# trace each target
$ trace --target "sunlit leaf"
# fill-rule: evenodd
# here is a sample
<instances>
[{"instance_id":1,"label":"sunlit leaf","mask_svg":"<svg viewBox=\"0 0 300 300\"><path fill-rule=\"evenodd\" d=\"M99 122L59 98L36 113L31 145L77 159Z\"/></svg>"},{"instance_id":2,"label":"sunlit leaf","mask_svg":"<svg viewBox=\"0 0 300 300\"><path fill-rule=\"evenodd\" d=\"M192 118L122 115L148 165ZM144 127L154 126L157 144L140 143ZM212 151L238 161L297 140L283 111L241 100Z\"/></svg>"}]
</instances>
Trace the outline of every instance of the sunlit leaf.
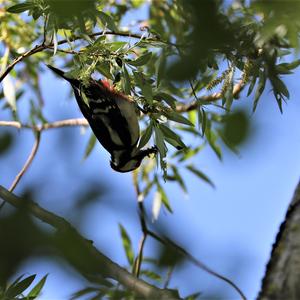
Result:
<instances>
[{"instance_id":1,"label":"sunlit leaf","mask_svg":"<svg viewBox=\"0 0 300 300\"><path fill-rule=\"evenodd\" d=\"M155 272L150 270L143 270L139 273L142 275L144 275L144 276L156 281L161 281L161 276Z\"/></svg>"},{"instance_id":2,"label":"sunlit leaf","mask_svg":"<svg viewBox=\"0 0 300 300\"><path fill-rule=\"evenodd\" d=\"M34 280L36 276L37 275L33 275L29 276L19 282L18 282L14 285L9 287L6 292L6 296L9 298L13 298L19 295L25 291L31 284Z\"/></svg>"},{"instance_id":3,"label":"sunlit leaf","mask_svg":"<svg viewBox=\"0 0 300 300\"><path fill-rule=\"evenodd\" d=\"M192 126L194 126L194 124L190 122L187 118L178 113L173 111L168 111L170 112L164 112L164 114L168 119L173 121L176 122L187 125Z\"/></svg>"},{"instance_id":4,"label":"sunlit leaf","mask_svg":"<svg viewBox=\"0 0 300 300\"><path fill-rule=\"evenodd\" d=\"M184 192L187 193L187 189L184 181L178 170L178 168L176 166L172 165L171 168L174 174L174 178L178 183Z\"/></svg>"},{"instance_id":5,"label":"sunlit leaf","mask_svg":"<svg viewBox=\"0 0 300 300\"><path fill-rule=\"evenodd\" d=\"M218 138L216 134L210 129L207 128L206 132L205 130L205 135L209 144L213 150L220 160L222 159L222 152L220 146L216 143Z\"/></svg>"},{"instance_id":6,"label":"sunlit leaf","mask_svg":"<svg viewBox=\"0 0 300 300\"><path fill-rule=\"evenodd\" d=\"M198 124L200 129L201 127L202 136L204 136L206 128L206 124L207 118L205 110L199 106L198 109Z\"/></svg>"},{"instance_id":7,"label":"sunlit leaf","mask_svg":"<svg viewBox=\"0 0 300 300\"><path fill-rule=\"evenodd\" d=\"M139 148L142 148L147 144L151 137L152 133L152 123L150 123L150 124L146 129L141 137L140 141L139 142Z\"/></svg>"},{"instance_id":8,"label":"sunlit leaf","mask_svg":"<svg viewBox=\"0 0 300 300\"><path fill-rule=\"evenodd\" d=\"M163 204L167 209L170 213L173 213L172 209L170 205L169 199L168 199L167 195L162 187L158 182L157 184L157 190L160 194L161 196L161 200Z\"/></svg>"},{"instance_id":9,"label":"sunlit leaf","mask_svg":"<svg viewBox=\"0 0 300 300\"><path fill-rule=\"evenodd\" d=\"M162 196L160 192L156 191L154 195L154 197L152 207L152 218L154 221L158 219L159 213L161 208L162 200Z\"/></svg>"},{"instance_id":10,"label":"sunlit leaf","mask_svg":"<svg viewBox=\"0 0 300 300\"><path fill-rule=\"evenodd\" d=\"M159 56L159 59L157 60L156 67L156 86L158 87L161 81L164 77L166 66L166 56L164 51L163 50Z\"/></svg>"},{"instance_id":11,"label":"sunlit leaf","mask_svg":"<svg viewBox=\"0 0 300 300\"><path fill-rule=\"evenodd\" d=\"M158 93L154 96L160 100L161 100L165 101L174 111L176 108L176 104L177 100L171 95L165 92L160 92Z\"/></svg>"},{"instance_id":12,"label":"sunlit leaf","mask_svg":"<svg viewBox=\"0 0 300 300\"><path fill-rule=\"evenodd\" d=\"M85 159L90 155L96 144L97 138L96 140L96 136L92 133L90 137L87 145L85 151L84 155L84 159Z\"/></svg>"},{"instance_id":13,"label":"sunlit leaf","mask_svg":"<svg viewBox=\"0 0 300 300\"><path fill-rule=\"evenodd\" d=\"M258 77L254 76L250 83L249 88L247 93L247 97L251 94L253 90L256 83L257 78Z\"/></svg>"},{"instance_id":14,"label":"sunlit leaf","mask_svg":"<svg viewBox=\"0 0 300 300\"><path fill-rule=\"evenodd\" d=\"M175 147L179 150L185 148L186 148L186 146L181 139L180 136L173 131L168 127L162 124L160 124L159 127L165 137L169 138L175 141L176 143Z\"/></svg>"},{"instance_id":15,"label":"sunlit leaf","mask_svg":"<svg viewBox=\"0 0 300 300\"><path fill-rule=\"evenodd\" d=\"M121 234L122 240L123 245L127 259L130 265L132 266L134 262L134 255L130 238L125 229L120 223L119 225L119 229Z\"/></svg>"},{"instance_id":16,"label":"sunlit leaf","mask_svg":"<svg viewBox=\"0 0 300 300\"><path fill-rule=\"evenodd\" d=\"M48 274L46 275L36 284L32 290L28 293L27 298L31 299L35 299L39 295L43 288L47 278Z\"/></svg>"},{"instance_id":17,"label":"sunlit leaf","mask_svg":"<svg viewBox=\"0 0 300 300\"><path fill-rule=\"evenodd\" d=\"M130 78L126 67L124 63L122 70L123 68L123 75L124 75L122 79L122 86L124 91L126 95L130 94L131 87Z\"/></svg>"},{"instance_id":18,"label":"sunlit leaf","mask_svg":"<svg viewBox=\"0 0 300 300\"><path fill-rule=\"evenodd\" d=\"M23 12L34 8L36 3L29 1L26 2L14 5L8 8L7 9L6 11L10 13L16 13L18 14Z\"/></svg>"},{"instance_id":19,"label":"sunlit leaf","mask_svg":"<svg viewBox=\"0 0 300 300\"><path fill-rule=\"evenodd\" d=\"M167 150L166 146L164 142L164 138L163 134L160 129L156 126L154 126L155 136L155 143L162 157L165 157L167 152Z\"/></svg>"},{"instance_id":20,"label":"sunlit leaf","mask_svg":"<svg viewBox=\"0 0 300 300\"><path fill-rule=\"evenodd\" d=\"M141 66L147 64L150 60L152 56L152 53L150 52L148 52L144 54L139 57L135 60L131 61L133 60L128 60L127 63L133 66Z\"/></svg>"},{"instance_id":21,"label":"sunlit leaf","mask_svg":"<svg viewBox=\"0 0 300 300\"><path fill-rule=\"evenodd\" d=\"M94 293L99 291L99 288L93 287L88 287L86 288L85 288L74 293L70 299L71 300L73 300L81 298L81 297L89 294Z\"/></svg>"},{"instance_id":22,"label":"sunlit leaf","mask_svg":"<svg viewBox=\"0 0 300 300\"><path fill-rule=\"evenodd\" d=\"M213 182L201 171L195 168L194 166L190 165L186 167L188 170L201 179L207 183L212 187L215 188L215 186Z\"/></svg>"},{"instance_id":23,"label":"sunlit leaf","mask_svg":"<svg viewBox=\"0 0 300 300\"><path fill-rule=\"evenodd\" d=\"M15 86L10 75L9 74L3 79L2 83L3 87L3 92L6 100L9 105L13 111L16 111L16 93Z\"/></svg>"},{"instance_id":24,"label":"sunlit leaf","mask_svg":"<svg viewBox=\"0 0 300 300\"><path fill-rule=\"evenodd\" d=\"M266 81L266 75L264 71L260 70L259 75L259 80L255 95L254 100L253 109L253 113L256 110L258 102L264 90Z\"/></svg>"},{"instance_id":25,"label":"sunlit leaf","mask_svg":"<svg viewBox=\"0 0 300 300\"><path fill-rule=\"evenodd\" d=\"M104 26L113 31L117 31L117 28L115 23L112 17L102 11L99 11L98 14L98 16L100 20L103 25Z\"/></svg>"}]
</instances>

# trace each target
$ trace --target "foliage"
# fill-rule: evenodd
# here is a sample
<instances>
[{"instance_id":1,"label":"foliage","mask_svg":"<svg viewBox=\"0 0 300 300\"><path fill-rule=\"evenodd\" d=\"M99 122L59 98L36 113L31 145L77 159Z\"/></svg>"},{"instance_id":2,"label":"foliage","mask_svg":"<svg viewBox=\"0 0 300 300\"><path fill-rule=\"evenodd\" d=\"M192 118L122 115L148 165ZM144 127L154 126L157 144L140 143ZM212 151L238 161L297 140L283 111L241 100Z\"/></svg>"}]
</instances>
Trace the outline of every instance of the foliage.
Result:
<instances>
[{"instance_id":1,"label":"foliage","mask_svg":"<svg viewBox=\"0 0 300 300\"><path fill-rule=\"evenodd\" d=\"M152 1L150 6L146 0L116 1L86 0L76 2L48 0L14 1L0 0L0 50L3 54L0 60L2 78L1 104L3 109L10 109L13 119L21 122L17 102L27 95L28 85L35 91L36 99L30 101L30 111L26 123L33 127L37 124L46 124L39 80L45 63L56 65L60 63L70 74L86 83L91 76L108 78L115 88L132 98L141 112L140 121L142 131L139 143L140 149L150 143L156 145L159 151L156 161L150 158L140 168L136 176L140 198L153 197L152 219L157 219L161 206L172 214L172 203L165 191L164 182L176 182L186 194L185 173L189 172L214 188L214 182L193 162L205 146L209 146L218 158L222 160L222 145L227 146L234 151L247 139L249 132L249 122L245 111L236 110L236 102L247 102L246 97L252 97L252 111L256 110L266 88L270 86L279 109L282 113L284 104L289 98L289 92L282 77L291 73L300 64L300 60L292 60L293 51L299 50L299 3L295 1L288 3L262 1L233 1L229 6L220 1L177 0L167 1ZM74 299L90 293L96 293L95 300L105 294L109 297L131 297L130 292L105 286L103 290L91 286L75 294ZM133 268L136 260L129 236L124 227L119 225L129 266ZM131 28L124 25L127 12L137 12L147 9L150 18L140 21ZM159 281L162 275L148 269L142 269L141 275ZM86 159L96 144L95 136L91 136L84 155ZM4 134L0 139L10 144L10 137ZM160 166L161 173L155 166Z\"/></svg>"}]
</instances>

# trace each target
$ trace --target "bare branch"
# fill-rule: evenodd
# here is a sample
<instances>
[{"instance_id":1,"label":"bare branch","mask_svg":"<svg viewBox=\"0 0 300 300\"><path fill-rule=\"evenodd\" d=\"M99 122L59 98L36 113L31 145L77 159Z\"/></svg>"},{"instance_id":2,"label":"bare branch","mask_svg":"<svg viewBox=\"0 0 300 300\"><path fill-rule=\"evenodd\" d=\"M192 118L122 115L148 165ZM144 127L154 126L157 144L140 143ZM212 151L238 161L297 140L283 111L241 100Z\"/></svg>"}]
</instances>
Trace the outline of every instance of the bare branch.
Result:
<instances>
[{"instance_id":1,"label":"bare branch","mask_svg":"<svg viewBox=\"0 0 300 300\"><path fill-rule=\"evenodd\" d=\"M138 171L137 169L132 172L133 183L136 193L138 202L139 212L140 223L141 225L141 229L143 233L142 238L141 238L139 247L138 254L133 266L133 272L136 277L139 277L142 262L143 258L143 252L145 244L147 237L147 227L145 217L145 211L143 203L143 199L141 199L141 193L140 188L138 182Z\"/></svg>"},{"instance_id":2,"label":"bare branch","mask_svg":"<svg viewBox=\"0 0 300 300\"><path fill-rule=\"evenodd\" d=\"M69 238L72 237L72 241L76 242L76 253L80 253L83 257L90 257L89 261L84 265L85 259L82 260L81 269L78 265L74 265L81 273L82 275L90 278L91 274L87 275L83 270L89 269L89 263L93 262L94 270L88 270L94 273L93 276L102 276L111 278L117 281L125 287L139 295L148 299L155 299L176 300L180 299L175 290L160 289L142 280L137 278L121 267L99 251L86 239L82 236L63 218L54 214L53 213L42 208L36 203L32 201L27 201L25 206L21 198L18 197L1 186L0 187L0 198L4 200L17 208L23 208L40 220L56 228L60 234L67 234ZM68 247L67 251L72 252L70 256L74 257L74 252L72 247Z\"/></svg>"},{"instance_id":3,"label":"bare branch","mask_svg":"<svg viewBox=\"0 0 300 300\"><path fill-rule=\"evenodd\" d=\"M33 49L29 50L18 57L7 67L1 75L0 78L0 82L4 81L3 80L10 72L15 66L17 64L22 61L26 58L34 54L42 51L46 49L53 48L55 43L51 43L47 45L43 43L39 45L36 45ZM141 36L143 35L133 34L129 32L120 32L106 31L103 31L95 33L89 35L89 37L95 37L103 35L112 35L125 37L139 39L143 39L145 40L159 42L172 45L176 45L175 44L167 42L152 38L145 37ZM79 40L84 38L81 36L75 36L68 39L61 40L56 44L61 45L65 44L70 41L74 41ZM61 51L65 52L64 50Z\"/></svg>"},{"instance_id":4,"label":"bare branch","mask_svg":"<svg viewBox=\"0 0 300 300\"><path fill-rule=\"evenodd\" d=\"M45 48L45 46L43 45L37 45L37 46L21 55L17 58L9 65L7 67L1 75L0 78L0 82L4 81L3 80L10 72L15 66L17 64L23 60L27 57L28 57L36 53L43 51Z\"/></svg>"},{"instance_id":5,"label":"bare branch","mask_svg":"<svg viewBox=\"0 0 300 300\"><path fill-rule=\"evenodd\" d=\"M169 239L164 237L164 238L161 237L155 233L147 229L147 233L156 240L161 243L167 246L169 246L173 248L189 260L194 264L203 270L212 275L226 282L236 290L239 294L243 300L246 300L247 298L236 284L226 277L214 271L208 267L203 263L194 257L183 248L178 245Z\"/></svg>"},{"instance_id":6,"label":"bare branch","mask_svg":"<svg viewBox=\"0 0 300 300\"><path fill-rule=\"evenodd\" d=\"M146 238L148 235L156 240L166 246L172 247L176 251L185 257L195 265L206 272L226 282L237 291L243 300L246 300L246 297L237 285L229 279L222 275L214 271L208 267L203 263L194 257L183 248L179 246L168 238L163 238L159 236L159 235L148 229L146 221L146 214L143 202L141 198L142 193L141 193L138 182L138 172L136 169L133 173L133 182L136 192L138 201L139 209L139 216L143 234L139 251L139 253L134 270L139 270L142 258L142 254L143 249ZM139 261L139 256L141 256L141 258ZM168 281L171 279L167 279L167 283ZM170 275L171 276L172 272Z\"/></svg>"},{"instance_id":7,"label":"bare branch","mask_svg":"<svg viewBox=\"0 0 300 300\"><path fill-rule=\"evenodd\" d=\"M299 287L300 283L300 263L299 259L300 249L300 232L299 228L300 216L300 182L299 182L294 193L293 197L286 214L285 219L282 223L277 234L276 239L273 245L270 259L267 265L260 292L256 299L262 300L275 299L299 299L300 295Z\"/></svg>"},{"instance_id":8,"label":"bare branch","mask_svg":"<svg viewBox=\"0 0 300 300\"><path fill-rule=\"evenodd\" d=\"M0 126L9 127L14 127L18 129L24 128L26 129L30 129L34 130L39 131L64 127L83 126L88 126L88 121L84 118L77 118L75 119L69 119L57 121L50 123L46 123L39 125L35 125L23 124L19 122L13 121L0 121Z\"/></svg>"},{"instance_id":9,"label":"bare branch","mask_svg":"<svg viewBox=\"0 0 300 300\"><path fill-rule=\"evenodd\" d=\"M41 134L40 131L36 131L35 136L35 142L29 155L23 167L19 173L18 173L9 189L10 192L12 192L15 188L19 182L22 177L28 169L32 162L37 152L39 147Z\"/></svg>"},{"instance_id":10,"label":"bare branch","mask_svg":"<svg viewBox=\"0 0 300 300\"><path fill-rule=\"evenodd\" d=\"M223 96L221 92L217 92L208 95L196 98L196 100L191 102L192 103L184 104L180 104L176 106L176 111L182 113L180 112L185 112L190 111L196 109L201 105L203 105L220 100ZM243 80L242 80L236 84L233 89L233 96L236 97L238 96L245 86L245 84Z\"/></svg>"}]
</instances>

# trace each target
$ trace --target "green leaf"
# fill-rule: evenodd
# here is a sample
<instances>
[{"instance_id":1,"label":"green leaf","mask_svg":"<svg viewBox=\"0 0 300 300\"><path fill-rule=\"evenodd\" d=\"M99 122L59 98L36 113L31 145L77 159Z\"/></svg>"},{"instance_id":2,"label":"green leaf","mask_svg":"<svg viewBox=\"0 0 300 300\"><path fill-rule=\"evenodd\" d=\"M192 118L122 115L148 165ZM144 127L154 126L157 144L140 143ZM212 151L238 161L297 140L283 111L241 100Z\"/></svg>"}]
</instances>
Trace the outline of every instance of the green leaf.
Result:
<instances>
[{"instance_id":1,"label":"green leaf","mask_svg":"<svg viewBox=\"0 0 300 300\"><path fill-rule=\"evenodd\" d=\"M181 139L179 135L166 126L162 124L160 124L159 127L163 134L166 138L169 138L175 141L176 142L176 146L175 146L177 150L182 150L180 149L186 148L186 146Z\"/></svg>"},{"instance_id":2,"label":"green leaf","mask_svg":"<svg viewBox=\"0 0 300 300\"><path fill-rule=\"evenodd\" d=\"M247 93L247 97L251 94L256 83L257 78L258 77L254 76L249 86L248 92Z\"/></svg>"},{"instance_id":3,"label":"green leaf","mask_svg":"<svg viewBox=\"0 0 300 300\"><path fill-rule=\"evenodd\" d=\"M105 45L104 42L106 40L106 36L104 35L99 36L95 41L94 40L93 46L97 46L95 45L100 46Z\"/></svg>"},{"instance_id":4,"label":"green leaf","mask_svg":"<svg viewBox=\"0 0 300 300\"><path fill-rule=\"evenodd\" d=\"M206 113L204 109L200 107L198 107L198 121L199 129L201 126L202 136L203 137L205 133L206 127L207 118Z\"/></svg>"},{"instance_id":5,"label":"green leaf","mask_svg":"<svg viewBox=\"0 0 300 300\"><path fill-rule=\"evenodd\" d=\"M140 141L139 142L139 146L138 146L140 149L144 147L147 144L151 137L153 129L152 124L151 122L150 124L146 129L141 137Z\"/></svg>"},{"instance_id":6,"label":"green leaf","mask_svg":"<svg viewBox=\"0 0 300 300\"><path fill-rule=\"evenodd\" d=\"M213 150L220 160L222 159L222 154L220 146L216 144L217 139L217 135L210 129L210 130L207 129L205 133L205 135L209 144Z\"/></svg>"},{"instance_id":7,"label":"green leaf","mask_svg":"<svg viewBox=\"0 0 300 300\"><path fill-rule=\"evenodd\" d=\"M40 293L42 289L43 288L47 278L48 274L44 276L34 287L29 293L27 296L27 298L31 299L35 299Z\"/></svg>"},{"instance_id":8,"label":"green leaf","mask_svg":"<svg viewBox=\"0 0 300 300\"><path fill-rule=\"evenodd\" d=\"M153 280L160 281L161 281L161 276L158 274L150 270L142 270L141 273L141 275L143 275Z\"/></svg>"},{"instance_id":9,"label":"green leaf","mask_svg":"<svg viewBox=\"0 0 300 300\"><path fill-rule=\"evenodd\" d=\"M119 227L122 239L123 247L124 248L127 259L131 267L133 265L134 261L134 254L132 248L132 246L130 238L125 229L120 223L119 226Z\"/></svg>"},{"instance_id":10,"label":"green leaf","mask_svg":"<svg viewBox=\"0 0 300 300\"><path fill-rule=\"evenodd\" d=\"M84 91L84 88L81 84L80 89L80 95L86 105L89 107L89 99L86 95Z\"/></svg>"},{"instance_id":11,"label":"green leaf","mask_svg":"<svg viewBox=\"0 0 300 300\"><path fill-rule=\"evenodd\" d=\"M137 84L141 90L142 94L150 104L151 103L153 102L153 94L152 87L147 81L144 77L143 73L139 72L133 72L135 80Z\"/></svg>"},{"instance_id":12,"label":"green leaf","mask_svg":"<svg viewBox=\"0 0 300 300\"><path fill-rule=\"evenodd\" d=\"M101 62L97 64L97 70L103 75L107 78L113 80L114 80L114 78L112 74L111 73L111 67L110 62L109 62L105 60L106 61L101 61Z\"/></svg>"},{"instance_id":13,"label":"green leaf","mask_svg":"<svg viewBox=\"0 0 300 300\"><path fill-rule=\"evenodd\" d=\"M195 166L190 165L186 167L188 170L198 177L203 180L207 183L212 187L215 188L215 186L213 182L202 172L194 167Z\"/></svg>"},{"instance_id":14,"label":"green leaf","mask_svg":"<svg viewBox=\"0 0 300 300\"><path fill-rule=\"evenodd\" d=\"M36 276L35 274L30 276L29 276L12 286L10 286L6 292L6 296L9 298L13 298L19 295L25 291L31 284L34 280Z\"/></svg>"},{"instance_id":15,"label":"green leaf","mask_svg":"<svg viewBox=\"0 0 300 300\"><path fill-rule=\"evenodd\" d=\"M231 81L231 84L230 82L229 86L226 90L224 95L225 101L225 106L228 111L230 111L233 101L234 97L233 99L233 81Z\"/></svg>"},{"instance_id":16,"label":"green leaf","mask_svg":"<svg viewBox=\"0 0 300 300\"><path fill-rule=\"evenodd\" d=\"M266 81L266 76L264 71L262 70L260 70L259 75L259 79L258 86L256 90L254 101L253 107L253 111L254 113L257 107L258 102L264 90Z\"/></svg>"},{"instance_id":17,"label":"green leaf","mask_svg":"<svg viewBox=\"0 0 300 300\"><path fill-rule=\"evenodd\" d=\"M148 52L144 54L137 58L136 60L132 61L128 60L127 63L133 66L141 66L147 64L150 60L152 56L152 53L150 52Z\"/></svg>"},{"instance_id":18,"label":"green leaf","mask_svg":"<svg viewBox=\"0 0 300 300\"><path fill-rule=\"evenodd\" d=\"M171 95L167 93L164 92L160 92L156 94L155 95L154 97L159 100L164 100L171 108L175 110L176 108L176 104L177 100Z\"/></svg>"},{"instance_id":19,"label":"green leaf","mask_svg":"<svg viewBox=\"0 0 300 300\"><path fill-rule=\"evenodd\" d=\"M97 142L96 136L92 133L90 137L87 145L85 151L84 155L84 159L86 159L91 153L94 148L95 144L96 146L96 140Z\"/></svg>"},{"instance_id":20,"label":"green leaf","mask_svg":"<svg viewBox=\"0 0 300 300\"><path fill-rule=\"evenodd\" d=\"M55 56L57 52L58 45L57 34L57 33L54 29L53 34L53 56Z\"/></svg>"},{"instance_id":21,"label":"green leaf","mask_svg":"<svg viewBox=\"0 0 300 300\"><path fill-rule=\"evenodd\" d=\"M103 12L98 11L98 16L100 20L103 25L104 26L113 31L117 31L118 30L112 17L107 14Z\"/></svg>"},{"instance_id":22,"label":"green leaf","mask_svg":"<svg viewBox=\"0 0 300 300\"><path fill-rule=\"evenodd\" d=\"M196 292L198 293L194 293L189 295L184 298L184 300L195 300L199 299L199 296L203 293L200 292Z\"/></svg>"},{"instance_id":23,"label":"green leaf","mask_svg":"<svg viewBox=\"0 0 300 300\"><path fill-rule=\"evenodd\" d=\"M284 74L290 74L291 72L289 73L287 72L290 71L296 68L300 65L300 59L299 59L297 60L296 60L290 63L284 63L277 65L276 64L276 69L279 73L286 72L288 73L284 73Z\"/></svg>"},{"instance_id":24,"label":"green leaf","mask_svg":"<svg viewBox=\"0 0 300 300\"><path fill-rule=\"evenodd\" d=\"M3 80L2 82L3 90L4 95L7 102L7 103L14 113L15 112L16 112L17 107L16 106L16 93L15 86L11 77L9 73Z\"/></svg>"},{"instance_id":25,"label":"green leaf","mask_svg":"<svg viewBox=\"0 0 300 300\"><path fill-rule=\"evenodd\" d=\"M174 177L175 179L178 183L184 192L187 193L187 189L183 179L179 172L178 173L178 168L176 166L172 165L171 167L174 174Z\"/></svg>"},{"instance_id":26,"label":"green leaf","mask_svg":"<svg viewBox=\"0 0 300 300\"><path fill-rule=\"evenodd\" d=\"M119 50L123 48L125 48L123 47L129 43L121 41L115 41L117 42L107 43L104 44L106 48L108 48L112 51L114 52Z\"/></svg>"},{"instance_id":27,"label":"green leaf","mask_svg":"<svg viewBox=\"0 0 300 300\"><path fill-rule=\"evenodd\" d=\"M287 98L289 98L289 92L285 84L280 78L276 77L274 78L272 78L271 82L276 93L279 93L283 95Z\"/></svg>"},{"instance_id":28,"label":"green leaf","mask_svg":"<svg viewBox=\"0 0 300 300\"><path fill-rule=\"evenodd\" d=\"M173 121L176 122L187 125L195 127L194 126L194 124L190 122L187 118L184 117L180 114L174 111L170 111L168 112L164 112L164 114L168 119Z\"/></svg>"},{"instance_id":29,"label":"green leaf","mask_svg":"<svg viewBox=\"0 0 300 300\"><path fill-rule=\"evenodd\" d=\"M162 197L161 195L157 190L154 194L153 202L152 207L152 217L154 221L157 220L160 212L162 201Z\"/></svg>"},{"instance_id":30,"label":"green leaf","mask_svg":"<svg viewBox=\"0 0 300 300\"><path fill-rule=\"evenodd\" d=\"M34 20L36 20L41 16L43 15L43 10L38 7L34 7L33 11L32 12L32 16Z\"/></svg>"},{"instance_id":31,"label":"green leaf","mask_svg":"<svg viewBox=\"0 0 300 300\"><path fill-rule=\"evenodd\" d=\"M35 3L31 2L32 1L28 1L26 2L14 5L8 8L6 11L10 13L16 13L18 14L23 12L34 8L35 7Z\"/></svg>"},{"instance_id":32,"label":"green leaf","mask_svg":"<svg viewBox=\"0 0 300 300\"><path fill-rule=\"evenodd\" d=\"M162 202L163 204L170 213L173 213L172 209L170 205L170 203L166 194L164 190L161 185L157 182L157 184L158 192L160 193Z\"/></svg>"},{"instance_id":33,"label":"green leaf","mask_svg":"<svg viewBox=\"0 0 300 300\"><path fill-rule=\"evenodd\" d=\"M162 51L156 63L156 86L158 87L161 81L164 77L165 76L166 64L166 56L165 51Z\"/></svg>"},{"instance_id":34,"label":"green leaf","mask_svg":"<svg viewBox=\"0 0 300 300\"><path fill-rule=\"evenodd\" d=\"M166 156L167 150L166 146L164 142L164 138L163 134L160 129L156 126L154 126L155 136L155 143L157 147L162 158L164 158Z\"/></svg>"},{"instance_id":35,"label":"green leaf","mask_svg":"<svg viewBox=\"0 0 300 300\"><path fill-rule=\"evenodd\" d=\"M203 144L193 149L189 148L187 148L187 150L183 152L181 152L182 156L179 161L181 162L189 159L197 154L202 150L203 150L204 146L204 144Z\"/></svg>"},{"instance_id":36,"label":"green leaf","mask_svg":"<svg viewBox=\"0 0 300 300\"><path fill-rule=\"evenodd\" d=\"M74 293L70 299L70 300L74 300L91 293L98 292L99 290L99 288L93 287L88 287L86 288L85 288Z\"/></svg>"},{"instance_id":37,"label":"green leaf","mask_svg":"<svg viewBox=\"0 0 300 300\"><path fill-rule=\"evenodd\" d=\"M131 86L129 74L125 65L125 63L122 68L123 68L123 75L124 75L122 79L122 84L123 90L127 95L130 94Z\"/></svg>"}]
</instances>

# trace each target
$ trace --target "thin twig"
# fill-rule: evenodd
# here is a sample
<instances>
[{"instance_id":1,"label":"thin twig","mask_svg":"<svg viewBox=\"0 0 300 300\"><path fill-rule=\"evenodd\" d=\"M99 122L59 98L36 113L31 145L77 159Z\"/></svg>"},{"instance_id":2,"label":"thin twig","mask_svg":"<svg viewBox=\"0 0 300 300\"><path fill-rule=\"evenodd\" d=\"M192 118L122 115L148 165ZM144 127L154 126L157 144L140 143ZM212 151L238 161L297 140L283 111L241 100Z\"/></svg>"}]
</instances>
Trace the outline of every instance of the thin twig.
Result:
<instances>
[{"instance_id":1,"label":"thin twig","mask_svg":"<svg viewBox=\"0 0 300 300\"><path fill-rule=\"evenodd\" d=\"M31 151L24 165L20 171L15 178L9 189L10 192L14 192L12 191L14 190L21 179L30 166L32 162L35 157L39 147L40 143L41 132L40 131L36 131L35 134L35 141ZM4 206L6 202L4 201L3 201L0 206L0 212Z\"/></svg>"},{"instance_id":2,"label":"thin twig","mask_svg":"<svg viewBox=\"0 0 300 300\"><path fill-rule=\"evenodd\" d=\"M59 248L61 252L65 253L65 258L75 258L68 261L84 276L89 280L92 278L100 278L98 277L112 278L121 284L126 288L133 291L139 297L150 299L154 299L177 300L181 299L177 292L178 291L160 289L155 286L135 277L126 270L115 263L97 249L85 237L81 236L75 228L63 218L41 207L35 202L28 200L25 205L23 200L12 193L0 185L0 200L1 198L15 207L25 209L34 216L40 220L52 226L57 229L57 233L67 238L68 242L68 247L63 248ZM59 247L59 243L54 243L55 247ZM77 259L82 259L82 261L79 265ZM73 250L76 246L76 251L75 256Z\"/></svg>"},{"instance_id":3,"label":"thin twig","mask_svg":"<svg viewBox=\"0 0 300 300\"><path fill-rule=\"evenodd\" d=\"M246 297L237 285L229 279L222 275L214 271L208 267L203 263L195 258L183 248L179 246L171 240L166 238L162 238L158 235L152 231L148 229L146 221L146 214L145 209L143 204L143 200L141 196L142 194L139 187L138 180L138 172L136 169L133 173L133 182L136 192L138 200L139 211L139 215L141 226L143 232L143 240L142 238L143 243L140 248L138 257L143 250L144 244L144 240L149 235L156 240L166 246L169 246L173 248L178 252L183 255L187 258L193 263L201 269L214 276L224 281L234 288L240 295L243 300L246 300ZM140 267L138 264L136 268Z\"/></svg>"},{"instance_id":4,"label":"thin twig","mask_svg":"<svg viewBox=\"0 0 300 300\"><path fill-rule=\"evenodd\" d=\"M4 81L3 80L10 72L15 66L17 64L23 60L27 57L28 57L36 53L43 51L45 48L45 46L43 45L38 45L33 48L34 49L29 50L21 55L17 58L9 65L7 67L1 75L0 78L0 82Z\"/></svg>"},{"instance_id":5,"label":"thin twig","mask_svg":"<svg viewBox=\"0 0 300 300\"><path fill-rule=\"evenodd\" d=\"M54 45L54 43L50 43L49 45L44 44L44 40L41 45L36 45L33 49L29 50L18 57L7 67L1 75L0 78L0 82L4 81L3 80L15 66L17 64L26 58L34 54L42 51L48 48L52 48ZM159 42L167 44L174 45L175 47L175 44L163 41L157 39L149 38L144 37L138 34L133 34L129 32L120 32L106 31L102 31L100 32L94 33L89 35L89 37L95 37L103 35L111 35L120 36L139 39L143 39L145 40ZM74 41L79 40L84 38L81 36L75 36L68 39L70 40L65 39L58 41L57 45L62 45L69 42L70 41Z\"/></svg>"},{"instance_id":6,"label":"thin twig","mask_svg":"<svg viewBox=\"0 0 300 300\"><path fill-rule=\"evenodd\" d=\"M165 281L164 285L164 289L167 289L169 285L171 279L175 266L170 266L167 272L166 280Z\"/></svg>"},{"instance_id":7,"label":"thin twig","mask_svg":"<svg viewBox=\"0 0 300 300\"><path fill-rule=\"evenodd\" d=\"M145 218L145 211L143 203L143 200L141 196L141 193L138 182L138 170L134 170L132 174L133 178L133 185L134 185L138 201L139 212L139 216L141 227L141 229L143 233L140 243L137 257L134 263L133 269L133 273L134 273L136 277L139 277L142 261L143 259L143 252L145 244L147 237L147 231L148 231Z\"/></svg>"},{"instance_id":8,"label":"thin twig","mask_svg":"<svg viewBox=\"0 0 300 300\"><path fill-rule=\"evenodd\" d=\"M35 142L29 155L23 167L19 173L18 173L9 189L10 192L14 192L13 191L19 182L22 177L28 169L34 159L39 147L40 143L41 132L40 131L36 131L35 134Z\"/></svg>"},{"instance_id":9,"label":"thin twig","mask_svg":"<svg viewBox=\"0 0 300 300\"><path fill-rule=\"evenodd\" d=\"M40 131L51 129L64 127L81 126L88 126L88 121L84 118L77 118L73 119L69 119L57 121L50 123L46 123L38 125L23 124L19 122L13 121L0 121L0 126L9 127L13 127L19 129L23 128L26 129L30 129Z\"/></svg>"},{"instance_id":10,"label":"thin twig","mask_svg":"<svg viewBox=\"0 0 300 300\"><path fill-rule=\"evenodd\" d=\"M138 255L134 263L133 270L133 274L138 278L140 274L141 267L143 259L143 252L145 244L147 238L147 234L143 233L142 237L140 241L139 246Z\"/></svg>"},{"instance_id":11,"label":"thin twig","mask_svg":"<svg viewBox=\"0 0 300 300\"><path fill-rule=\"evenodd\" d=\"M164 237L164 238L161 237L155 233L149 230L147 230L148 235L149 235L159 242L165 245L167 245L173 248L187 258L193 263L200 268L210 274L226 282L236 290L239 294L243 300L244 300L248 299L246 297L238 286L232 281L226 277L214 271L208 267L203 263L194 257L183 248L178 245L169 239Z\"/></svg>"},{"instance_id":12,"label":"thin twig","mask_svg":"<svg viewBox=\"0 0 300 300\"><path fill-rule=\"evenodd\" d=\"M217 92L211 94L196 98L198 99L187 104L180 104L176 106L176 111L179 112L185 112L193 110L198 108L199 105L207 104L221 99L222 98L222 94L221 92ZM241 80L234 86L233 91L233 97L237 97L241 91L242 91L245 86L245 81Z\"/></svg>"}]
</instances>

